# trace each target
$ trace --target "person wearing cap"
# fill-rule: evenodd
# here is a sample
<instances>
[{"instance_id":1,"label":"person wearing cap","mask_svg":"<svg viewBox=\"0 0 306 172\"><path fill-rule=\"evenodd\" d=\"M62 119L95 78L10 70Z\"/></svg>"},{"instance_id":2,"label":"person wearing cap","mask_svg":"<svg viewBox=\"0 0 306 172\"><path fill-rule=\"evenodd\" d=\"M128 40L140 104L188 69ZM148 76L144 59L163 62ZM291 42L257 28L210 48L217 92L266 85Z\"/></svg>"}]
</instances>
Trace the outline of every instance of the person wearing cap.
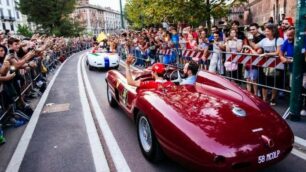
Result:
<instances>
[{"instance_id":1,"label":"person wearing cap","mask_svg":"<svg viewBox=\"0 0 306 172\"><path fill-rule=\"evenodd\" d=\"M154 81L146 81L134 80L132 77L132 75L130 69L131 64L135 61L135 59L132 54L128 55L126 62L126 76L127 82L129 85L137 87L143 89L156 89L162 87L166 87L173 84L173 83L168 81L163 78L163 76L165 73L165 68L164 64L160 63L156 63L153 65L152 66L152 73L151 71L152 76L154 79Z\"/></svg>"},{"instance_id":2,"label":"person wearing cap","mask_svg":"<svg viewBox=\"0 0 306 172\"><path fill-rule=\"evenodd\" d=\"M281 26L278 30L279 32L279 36L285 40L287 40L288 36L287 38L287 32L291 26L292 27L294 25L293 20L291 17L289 17L285 18L282 22Z\"/></svg>"},{"instance_id":3,"label":"person wearing cap","mask_svg":"<svg viewBox=\"0 0 306 172\"><path fill-rule=\"evenodd\" d=\"M194 85L196 81L196 75L198 71L199 66L195 61L191 61L187 63L186 63L183 70L185 76L187 76L187 78L183 79L181 83L179 84L182 85Z\"/></svg>"}]
</instances>

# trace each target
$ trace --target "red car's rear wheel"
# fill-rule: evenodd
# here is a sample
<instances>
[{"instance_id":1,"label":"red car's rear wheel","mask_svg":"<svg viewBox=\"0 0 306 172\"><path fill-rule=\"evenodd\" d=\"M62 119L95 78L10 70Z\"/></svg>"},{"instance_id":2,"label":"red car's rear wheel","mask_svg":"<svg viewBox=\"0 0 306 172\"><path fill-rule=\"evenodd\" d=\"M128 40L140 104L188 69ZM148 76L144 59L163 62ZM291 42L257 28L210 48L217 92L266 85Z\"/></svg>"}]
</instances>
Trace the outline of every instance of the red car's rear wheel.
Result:
<instances>
[{"instance_id":1,"label":"red car's rear wheel","mask_svg":"<svg viewBox=\"0 0 306 172\"><path fill-rule=\"evenodd\" d=\"M162 159L163 159L163 154L159 144L155 136L151 125L148 119L144 114L140 112L138 115L137 124L137 134L140 147L142 152L146 159L152 162L156 162Z\"/></svg>"}]
</instances>

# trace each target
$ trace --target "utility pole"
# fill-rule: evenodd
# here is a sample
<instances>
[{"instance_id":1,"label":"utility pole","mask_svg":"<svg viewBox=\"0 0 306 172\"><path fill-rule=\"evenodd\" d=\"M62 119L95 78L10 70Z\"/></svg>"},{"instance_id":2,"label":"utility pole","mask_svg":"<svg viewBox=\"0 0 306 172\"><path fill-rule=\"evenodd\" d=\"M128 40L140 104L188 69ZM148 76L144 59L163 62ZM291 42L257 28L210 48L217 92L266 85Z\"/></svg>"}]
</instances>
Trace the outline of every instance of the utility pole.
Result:
<instances>
[{"instance_id":1,"label":"utility pole","mask_svg":"<svg viewBox=\"0 0 306 172\"><path fill-rule=\"evenodd\" d=\"M292 90L290 100L290 119L293 121L300 121L301 117L300 114L302 107L302 103L303 99L302 94L302 84L305 60L305 47L306 25L306 1L304 0L297 0L296 19L295 24L296 28L294 53L293 67L292 86Z\"/></svg>"},{"instance_id":2,"label":"utility pole","mask_svg":"<svg viewBox=\"0 0 306 172\"><path fill-rule=\"evenodd\" d=\"M122 4L122 0L118 0L120 1L120 11L121 21L121 25L122 29L124 29L124 25L123 12Z\"/></svg>"}]
</instances>

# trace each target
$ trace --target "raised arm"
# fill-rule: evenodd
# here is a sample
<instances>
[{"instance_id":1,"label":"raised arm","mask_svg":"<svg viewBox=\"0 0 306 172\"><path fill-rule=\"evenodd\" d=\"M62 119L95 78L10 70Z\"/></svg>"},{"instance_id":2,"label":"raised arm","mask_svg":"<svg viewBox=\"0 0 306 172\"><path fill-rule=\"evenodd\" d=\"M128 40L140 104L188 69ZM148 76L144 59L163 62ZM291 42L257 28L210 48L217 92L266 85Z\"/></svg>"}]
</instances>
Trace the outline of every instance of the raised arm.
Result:
<instances>
[{"instance_id":1,"label":"raised arm","mask_svg":"<svg viewBox=\"0 0 306 172\"><path fill-rule=\"evenodd\" d=\"M10 60L11 64L17 69L23 68L24 66L27 62L28 61L34 57L35 53L34 51L31 51L27 53L22 59L17 61L16 59L12 58Z\"/></svg>"},{"instance_id":2,"label":"raised arm","mask_svg":"<svg viewBox=\"0 0 306 172\"><path fill-rule=\"evenodd\" d=\"M129 54L126 61L126 75L127 83L132 86L138 87L140 86L140 82L139 80L135 81L132 77L131 71L130 70L130 66L135 60L135 58L130 54Z\"/></svg>"}]
</instances>

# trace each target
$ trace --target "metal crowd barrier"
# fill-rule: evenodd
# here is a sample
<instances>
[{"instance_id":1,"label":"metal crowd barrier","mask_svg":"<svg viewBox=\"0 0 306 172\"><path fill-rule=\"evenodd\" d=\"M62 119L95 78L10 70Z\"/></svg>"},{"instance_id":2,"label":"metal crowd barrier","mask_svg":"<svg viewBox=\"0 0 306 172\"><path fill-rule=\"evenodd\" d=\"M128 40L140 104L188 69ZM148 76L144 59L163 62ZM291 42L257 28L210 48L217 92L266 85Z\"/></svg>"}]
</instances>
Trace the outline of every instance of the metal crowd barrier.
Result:
<instances>
[{"instance_id":1,"label":"metal crowd barrier","mask_svg":"<svg viewBox=\"0 0 306 172\"><path fill-rule=\"evenodd\" d=\"M37 61L37 65L38 64L36 68L31 68L31 70L24 75L25 83L26 83L21 89L21 94L16 97L13 104L9 104L4 100L3 93L3 89L0 93L0 125L2 125L4 119L10 112L16 108L16 102L32 88L33 88L37 81L44 75L46 75L41 72L42 63L47 69L47 74L51 72L59 64L60 58L64 58L61 60L66 60L66 58L70 56L74 53L85 50L91 47L92 43L88 42L88 43L77 44L77 46L71 47L66 47L59 51L53 51L50 53L48 53L46 58Z\"/></svg>"}]
</instances>

